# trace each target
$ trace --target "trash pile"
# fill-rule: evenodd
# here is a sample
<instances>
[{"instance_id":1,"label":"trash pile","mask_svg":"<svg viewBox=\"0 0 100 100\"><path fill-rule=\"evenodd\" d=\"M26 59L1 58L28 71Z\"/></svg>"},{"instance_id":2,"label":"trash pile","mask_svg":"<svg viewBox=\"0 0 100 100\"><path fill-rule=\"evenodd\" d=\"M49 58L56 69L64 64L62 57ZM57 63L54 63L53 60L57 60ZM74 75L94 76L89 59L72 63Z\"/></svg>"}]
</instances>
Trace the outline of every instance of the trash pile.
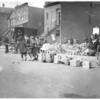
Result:
<instances>
[{"instance_id":1,"label":"trash pile","mask_svg":"<svg viewBox=\"0 0 100 100\"><path fill-rule=\"evenodd\" d=\"M88 56L82 56L78 55L80 56L76 55L72 55L62 54L58 54L54 56L54 63L57 64L61 63L69 66L76 67L82 67L87 69L95 67L99 67L98 66L96 62L97 58L96 60L96 57Z\"/></svg>"},{"instance_id":2,"label":"trash pile","mask_svg":"<svg viewBox=\"0 0 100 100\"><path fill-rule=\"evenodd\" d=\"M61 63L71 66L79 67L90 68L91 68L93 64L94 67L94 64L92 63L96 62L96 57L88 56L87 53L88 49L86 44L85 43L79 44L72 44L74 45L66 44L62 44L62 45L57 43L53 44L51 44L47 43L43 45L41 49L40 54L38 56L38 60L41 62L45 62L52 63L50 62L58 64ZM96 64L95 66L97 66ZM89 60L90 59L92 60Z\"/></svg>"}]
</instances>

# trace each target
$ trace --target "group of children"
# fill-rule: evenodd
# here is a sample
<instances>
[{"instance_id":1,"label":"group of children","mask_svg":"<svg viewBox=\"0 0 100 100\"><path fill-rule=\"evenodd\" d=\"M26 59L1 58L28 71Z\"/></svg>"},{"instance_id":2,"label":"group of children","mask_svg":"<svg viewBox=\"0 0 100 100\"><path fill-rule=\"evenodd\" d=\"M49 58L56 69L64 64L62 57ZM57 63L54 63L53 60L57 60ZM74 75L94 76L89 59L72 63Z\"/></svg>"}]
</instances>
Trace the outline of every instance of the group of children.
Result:
<instances>
[{"instance_id":1,"label":"group of children","mask_svg":"<svg viewBox=\"0 0 100 100\"><path fill-rule=\"evenodd\" d=\"M29 37L26 39L24 38L19 41L18 42L17 47L21 55L21 57L22 61L26 61L27 60L27 56L29 56L31 61L33 60L37 60L39 51L40 51L41 44L40 39L36 37L37 38L33 37Z\"/></svg>"},{"instance_id":2,"label":"group of children","mask_svg":"<svg viewBox=\"0 0 100 100\"><path fill-rule=\"evenodd\" d=\"M19 50L21 56L22 62L23 60L26 61L28 56L30 57L30 60L37 60L38 56L38 54L40 51L40 49L45 42L45 40L42 40L37 37L32 36L28 37L27 35L27 38L23 37L22 37L17 41L16 46L17 50ZM91 56L95 56L99 51L100 53L100 44L99 35L95 34L92 34L90 38L85 40L86 43L89 50L88 51L88 55ZM8 52L8 43L7 39L4 40L7 40L3 42L5 42L5 52Z\"/></svg>"}]
</instances>

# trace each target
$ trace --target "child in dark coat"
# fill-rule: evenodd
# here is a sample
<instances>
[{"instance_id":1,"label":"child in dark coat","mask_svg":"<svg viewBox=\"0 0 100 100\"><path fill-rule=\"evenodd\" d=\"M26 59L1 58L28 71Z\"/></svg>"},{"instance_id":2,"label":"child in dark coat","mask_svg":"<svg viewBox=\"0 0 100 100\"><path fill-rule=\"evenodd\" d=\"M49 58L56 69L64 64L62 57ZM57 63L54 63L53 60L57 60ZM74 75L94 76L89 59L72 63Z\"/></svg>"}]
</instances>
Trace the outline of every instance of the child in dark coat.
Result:
<instances>
[{"instance_id":1,"label":"child in dark coat","mask_svg":"<svg viewBox=\"0 0 100 100\"><path fill-rule=\"evenodd\" d=\"M18 45L17 45L21 55L22 61L25 60L26 62L27 58L27 46L25 40L24 39L20 41L19 41Z\"/></svg>"}]
</instances>

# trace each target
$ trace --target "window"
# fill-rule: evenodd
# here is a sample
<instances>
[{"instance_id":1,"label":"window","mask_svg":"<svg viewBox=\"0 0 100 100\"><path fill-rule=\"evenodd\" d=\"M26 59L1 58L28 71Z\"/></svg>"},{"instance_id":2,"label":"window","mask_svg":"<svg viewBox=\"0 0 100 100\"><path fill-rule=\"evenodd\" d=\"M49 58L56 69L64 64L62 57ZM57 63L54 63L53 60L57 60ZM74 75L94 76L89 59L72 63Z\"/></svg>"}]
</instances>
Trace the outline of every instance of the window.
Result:
<instances>
[{"instance_id":1,"label":"window","mask_svg":"<svg viewBox=\"0 0 100 100\"><path fill-rule=\"evenodd\" d=\"M61 13L60 8L57 8L56 11L56 25L60 25L61 15Z\"/></svg>"},{"instance_id":2,"label":"window","mask_svg":"<svg viewBox=\"0 0 100 100\"><path fill-rule=\"evenodd\" d=\"M46 18L48 21L48 13L46 13Z\"/></svg>"},{"instance_id":3,"label":"window","mask_svg":"<svg viewBox=\"0 0 100 100\"><path fill-rule=\"evenodd\" d=\"M60 36L60 30L56 30L56 35L57 37Z\"/></svg>"}]
</instances>

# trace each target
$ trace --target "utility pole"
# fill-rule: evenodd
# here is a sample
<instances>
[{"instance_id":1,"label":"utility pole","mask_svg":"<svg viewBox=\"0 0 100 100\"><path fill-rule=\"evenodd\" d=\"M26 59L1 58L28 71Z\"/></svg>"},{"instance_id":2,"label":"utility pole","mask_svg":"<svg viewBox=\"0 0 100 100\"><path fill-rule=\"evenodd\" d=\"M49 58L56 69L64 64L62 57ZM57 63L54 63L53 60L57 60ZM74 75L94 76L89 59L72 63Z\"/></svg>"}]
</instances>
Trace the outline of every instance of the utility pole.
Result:
<instances>
[{"instance_id":1,"label":"utility pole","mask_svg":"<svg viewBox=\"0 0 100 100\"><path fill-rule=\"evenodd\" d=\"M62 39L61 28L61 5L60 7L60 44L62 44Z\"/></svg>"},{"instance_id":2,"label":"utility pole","mask_svg":"<svg viewBox=\"0 0 100 100\"><path fill-rule=\"evenodd\" d=\"M18 0L17 1L17 7L18 5Z\"/></svg>"},{"instance_id":3,"label":"utility pole","mask_svg":"<svg viewBox=\"0 0 100 100\"><path fill-rule=\"evenodd\" d=\"M61 31L62 33L61 28L61 5L60 7L60 49L61 51L60 52L62 53L62 34Z\"/></svg>"}]
</instances>

